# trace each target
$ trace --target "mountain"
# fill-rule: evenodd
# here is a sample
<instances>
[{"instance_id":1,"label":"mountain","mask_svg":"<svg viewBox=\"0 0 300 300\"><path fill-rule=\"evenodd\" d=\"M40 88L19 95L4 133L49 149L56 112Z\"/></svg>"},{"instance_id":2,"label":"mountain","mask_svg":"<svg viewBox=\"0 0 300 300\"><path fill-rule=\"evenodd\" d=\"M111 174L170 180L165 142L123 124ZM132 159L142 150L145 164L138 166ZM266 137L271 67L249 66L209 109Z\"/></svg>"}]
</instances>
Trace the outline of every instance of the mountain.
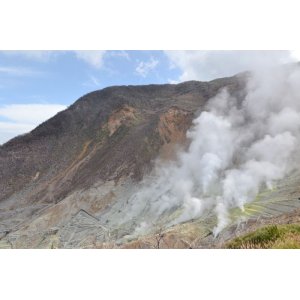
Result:
<instances>
[{"instance_id":1,"label":"mountain","mask_svg":"<svg viewBox=\"0 0 300 300\"><path fill-rule=\"evenodd\" d=\"M151 173L158 159L164 162L175 160L178 148L186 148L190 141L185 134L192 125L192 121L203 109L208 100L216 95L226 86L229 93L239 98L243 97L247 74L240 74L232 77L219 79L208 82L191 81L178 84L109 87L83 96L67 109L40 125L28 134L16 137L0 147L0 247L17 248L111 248L115 247L146 248L173 247L171 248L208 247L219 244L221 240L212 240L211 230L216 220L209 215L204 226L202 220L192 220L171 226L167 228L160 227L139 236L131 236L135 220L129 221L123 226L118 226L121 220L126 218L126 202L139 189L139 185ZM203 244L196 242L202 237Z\"/></svg>"}]
</instances>

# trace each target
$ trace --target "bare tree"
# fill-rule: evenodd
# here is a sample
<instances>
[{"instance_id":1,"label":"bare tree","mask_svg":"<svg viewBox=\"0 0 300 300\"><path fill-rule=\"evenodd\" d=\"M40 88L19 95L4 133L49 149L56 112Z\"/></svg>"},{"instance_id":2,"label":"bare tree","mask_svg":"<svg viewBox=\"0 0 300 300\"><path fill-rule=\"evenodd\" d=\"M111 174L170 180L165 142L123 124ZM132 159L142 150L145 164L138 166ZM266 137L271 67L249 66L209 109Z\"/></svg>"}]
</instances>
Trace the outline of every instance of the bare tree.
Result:
<instances>
[{"instance_id":1,"label":"bare tree","mask_svg":"<svg viewBox=\"0 0 300 300\"><path fill-rule=\"evenodd\" d=\"M156 249L160 249L160 244L164 237L164 233L161 231L163 231L162 227L160 227L155 237L156 243L155 249L156 247Z\"/></svg>"}]
</instances>

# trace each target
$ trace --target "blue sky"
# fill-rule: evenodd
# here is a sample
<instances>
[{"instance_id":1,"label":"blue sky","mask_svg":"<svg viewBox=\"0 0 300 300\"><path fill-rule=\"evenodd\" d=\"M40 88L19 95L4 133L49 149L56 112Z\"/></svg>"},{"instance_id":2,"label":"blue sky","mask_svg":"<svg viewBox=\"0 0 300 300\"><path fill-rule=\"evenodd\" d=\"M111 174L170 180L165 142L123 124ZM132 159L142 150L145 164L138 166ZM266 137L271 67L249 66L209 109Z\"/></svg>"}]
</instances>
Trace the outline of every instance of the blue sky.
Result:
<instances>
[{"instance_id":1,"label":"blue sky","mask_svg":"<svg viewBox=\"0 0 300 300\"><path fill-rule=\"evenodd\" d=\"M0 51L0 144L15 136L29 131L61 110L64 109L86 93L112 85L130 85L175 83L188 80L209 80L219 77L230 76L258 65L263 65L267 63L282 63L294 60L298 52L284 51Z\"/></svg>"},{"instance_id":2,"label":"blue sky","mask_svg":"<svg viewBox=\"0 0 300 300\"><path fill-rule=\"evenodd\" d=\"M116 85L144 84L153 83L165 83L169 80L178 78L180 72L177 68L172 68L166 55L161 51L109 51L105 52L99 51L87 52L86 56L84 52L66 51L46 52L39 54L40 51L27 55L22 51L0 51L0 92L1 102L6 101L16 103L26 103L30 102L43 103L59 103L68 105L84 94L97 89L101 89L107 86Z\"/></svg>"}]
</instances>

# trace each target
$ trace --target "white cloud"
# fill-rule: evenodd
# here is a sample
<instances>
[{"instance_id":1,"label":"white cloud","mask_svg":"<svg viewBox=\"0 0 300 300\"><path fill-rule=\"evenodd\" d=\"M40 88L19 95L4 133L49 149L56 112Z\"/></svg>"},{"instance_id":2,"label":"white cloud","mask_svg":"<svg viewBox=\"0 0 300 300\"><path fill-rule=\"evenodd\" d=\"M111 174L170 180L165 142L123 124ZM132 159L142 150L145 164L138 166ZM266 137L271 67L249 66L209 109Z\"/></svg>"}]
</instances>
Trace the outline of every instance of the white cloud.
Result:
<instances>
[{"instance_id":1,"label":"white cloud","mask_svg":"<svg viewBox=\"0 0 300 300\"><path fill-rule=\"evenodd\" d=\"M131 60L128 52L123 50L116 50L118 51L113 51L109 52L110 56L115 57L120 57L124 58L129 61Z\"/></svg>"},{"instance_id":2,"label":"white cloud","mask_svg":"<svg viewBox=\"0 0 300 300\"><path fill-rule=\"evenodd\" d=\"M8 56L21 56L25 58L26 59L32 60L40 62L47 62L51 60L51 59L55 57L59 54L63 53L63 51L58 51L38 50L22 50L14 51L16 50L12 50L8 51L2 51L0 52Z\"/></svg>"},{"instance_id":3,"label":"white cloud","mask_svg":"<svg viewBox=\"0 0 300 300\"><path fill-rule=\"evenodd\" d=\"M177 67L182 71L179 81L196 80L211 80L220 77L231 76L237 73L259 67L265 68L264 67L279 63L286 63L295 60L289 51L165 51L166 54L170 61L170 68Z\"/></svg>"},{"instance_id":4,"label":"white cloud","mask_svg":"<svg viewBox=\"0 0 300 300\"><path fill-rule=\"evenodd\" d=\"M177 84L180 82L178 80L168 79L168 83L171 84Z\"/></svg>"},{"instance_id":5,"label":"white cloud","mask_svg":"<svg viewBox=\"0 0 300 300\"><path fill-rule=\"evenodd\" d=\"M38 75L43 74L42 72L34 70L29 68L17 67L12 67L0 66L0 73L7 75L14 76L21 76L19 77L26 76L34 76Z\"/></svg>"},{"instance_id":6,"label":"white cloud","mask_svg":"<svg viewBox=\"0 0 300 300\"><path fill-rule=\"evenodd\" d=\"M63 51L59 51L37 50L22 50L18 51L1 51L1 53L10 56L17 56L22 58L39 62L48 62L56 58L61 55L68 53L75 53L76 58L85 62L91 66L95 68L100 68L103 66L103 62L104 54L108 51L100 50L85 50ZM116 51L111 53L112 55L125 57L128 59L129 57L127 52L123 51Z\"/></svg>"},{"instance_id":7,"label":"white cloud","mask_svg":"<svg viewBox=\"0 0 300 300\"><path fill-rule=\"evenodd\" d=\"M58 112L67 108L65 105L55 104L11 104L9 105L0 106L0 116L16 122L23 122L36 124L44 121L54 115Z\"/></svg>"},{"instance_id":8,"label":"white cloud","mask_svg":"<svg viewBox=\"0 0 300 300\"><path fill-rule=\"evenodd\" d=\"M98 69L102 67L103 65L104 56L106 52L107 51L101 50L78 50L80 51L75 51L76 57L81 60L82 60L87 63L91 66Z\"/></svg>"},{"instance_id":9,"label":"white cloud","mask_svg":"<svg viewBox=\"0 0 300 300\"><path fill-rule=\"evenodd\" d=\"M151 58L149 61L145 62L143 61L139 62L138 66L136 67L136 71L140 76L145 77L147 76L149 72L155 69L159 62L160 61L156 60L152 57Z\"/></svg>"},{"instance_id":10,"label":"white cloud","mask_svg":"<svg viewBox=\"0 0 300 300\"><path fill-rule=\"evenodd\" d=\"M89 80L83 83L84 86L92 88L97 88L101 87L101 81L100 83L99 79L92 75L87 76L89 77Z\"/></svg>"},{"instance_id":11,"label":"white cloud","mask_svg":"<svg viewBox=\"0 0 300 300\"><path fill-rule=\"evenodd\" d=\"M18 135L23 134L30 131L36 127L36 126L50 118L60 111L66 109L66 106L58 104L13 104L7 105L0 106L0 117L5 120L0 121L0 144L1 144Z\"/></svg>"},{"instance_id":12,"label":"white cloud","mask_svg":"<svg viewBox=\"0 0 300 300\"><path fill-rule=\"evenodd\" d=\"M289 51L291 52L291 56L297 60L298 61L300 61L300 50L291 50L293 51Z\"/></svg>"},{"instance_id":13,"label":"white cloud","mask_svg":"<svg viewBox=\"0 0 300 300\"><path fill-rule=\"evenodd\" d=\"M29 132L36 127L32 124L15 123L11 122L0 122L0 145L6 142L16 136Z\"/></svg>"}]
</instances>

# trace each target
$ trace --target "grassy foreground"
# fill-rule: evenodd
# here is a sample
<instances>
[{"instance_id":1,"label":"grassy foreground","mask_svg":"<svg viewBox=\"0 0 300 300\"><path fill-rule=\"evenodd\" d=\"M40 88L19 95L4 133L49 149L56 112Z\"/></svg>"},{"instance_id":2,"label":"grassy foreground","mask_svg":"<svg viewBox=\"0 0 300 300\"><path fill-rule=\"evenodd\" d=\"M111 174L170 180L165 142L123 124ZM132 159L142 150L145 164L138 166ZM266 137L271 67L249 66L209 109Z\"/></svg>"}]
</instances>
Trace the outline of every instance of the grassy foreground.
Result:
<instances>
[{"instance_id":1,"label":"grassy foreground","mask_svg":"<svg viewBox=\"0 0 300 300\"><path fill-rule=\"evenodd\" d=\"M235 249L300 249L300 224L287 224L285 225L272 225L263 227L253 232L240 237L236 238L225 245L226 248Z\"/></svg>"}]
</instances>

